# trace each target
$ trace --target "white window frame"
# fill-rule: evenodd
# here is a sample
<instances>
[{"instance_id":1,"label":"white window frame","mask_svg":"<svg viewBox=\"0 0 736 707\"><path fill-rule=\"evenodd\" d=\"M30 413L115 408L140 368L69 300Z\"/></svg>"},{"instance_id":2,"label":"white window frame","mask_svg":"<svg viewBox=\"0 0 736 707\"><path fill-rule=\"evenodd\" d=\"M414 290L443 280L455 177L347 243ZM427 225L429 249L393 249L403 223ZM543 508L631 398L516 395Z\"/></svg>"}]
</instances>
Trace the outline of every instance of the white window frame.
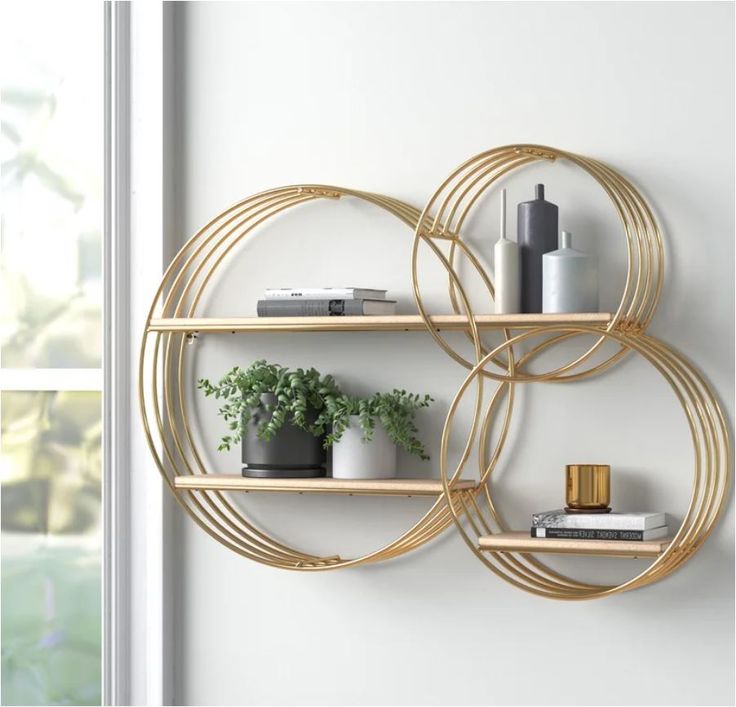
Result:
<instances>
[{"instance_id":1,"label":"white window frame","mask_svg":"<svg viewBox=\"0 0 736 707\"><path fill-rule=\"evenodd\" d=\"M104 437L103 512L104 521L103 592L103 701L110 705L163 705L172 703L172 659L166 565L172 503L164 496L162 483L147 446L138 409L137 366L141 336L152 296L161 280L166 255L164 173L168 163L163 121L167 114L165 86L172 74L170 27L173 9L160 0L129 2L109 0L105 3L106 161L105 232L103 249L105 294L103 423Z\"/></svg>"}]
</instances>

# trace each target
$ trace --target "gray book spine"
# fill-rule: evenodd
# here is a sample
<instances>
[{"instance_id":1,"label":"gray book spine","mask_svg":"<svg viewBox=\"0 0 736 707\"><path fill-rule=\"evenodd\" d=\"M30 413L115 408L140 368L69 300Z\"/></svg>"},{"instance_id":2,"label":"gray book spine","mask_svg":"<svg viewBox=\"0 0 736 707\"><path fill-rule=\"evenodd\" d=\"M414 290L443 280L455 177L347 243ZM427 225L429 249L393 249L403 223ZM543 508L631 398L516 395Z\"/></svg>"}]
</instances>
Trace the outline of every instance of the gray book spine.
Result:
<instances>
[{"instance_id":1,"label":"gray book spine","mask_svg":"<svg viewBox=\"0 0 736 707\"><path fill-rule=\"evenodd\" d=\"M658 539L666 534L666 532L655 532L652 530L632 530L620 529L616 530L602 529L577 529L555 528L537 528L533 527L531 530L531 537L558 539L583 539L600 540L623 541L643 541L647 539Z\"/></svg>"},{"instance_id":2,"label":"gray book spine","mask_svg":"<svg viewBox=\"0 0 736 707\"><path fill-rule=\"evenodd\" d=\"M269 299L257 301L257 313L259 317L288 317L311 316L330 316L363 315L363 300L317 300L295 299Z\"/></svg>"}]
</instances>

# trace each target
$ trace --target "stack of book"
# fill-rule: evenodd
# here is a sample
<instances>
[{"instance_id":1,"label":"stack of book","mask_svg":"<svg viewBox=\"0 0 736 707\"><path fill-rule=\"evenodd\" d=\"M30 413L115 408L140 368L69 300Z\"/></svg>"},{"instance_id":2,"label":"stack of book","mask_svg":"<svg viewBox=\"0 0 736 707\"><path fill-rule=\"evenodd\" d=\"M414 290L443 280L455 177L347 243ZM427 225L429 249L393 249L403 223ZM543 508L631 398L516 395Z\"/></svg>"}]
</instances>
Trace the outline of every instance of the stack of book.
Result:
<instances>
[{"instance_id":1,"label":"stack of book","mask_svg":"<svg viewBox=\"0 0 736 707\"><path fill-rule=\"evenodd\" d=\"M645 512L631 513L568 513L562 509L533 514L532 521L531 536L537 538L553 538L631 541L648 541L667 537L668 530L664 513L649 513Z\"/></svg>"},{"instance_id":2,"label":"stack of book","mask_svg":"<svg viewBox=\"0 0 736 707\"><path fill-rule=\"evenodd\" d=\"M259 317L284 317L390 315L395 314L396 301L386 299L386 290L349 287L327 287L323 288L288 288L266 289L263 298L257 302L257 313Z\"/></svg>"}]
</instances>

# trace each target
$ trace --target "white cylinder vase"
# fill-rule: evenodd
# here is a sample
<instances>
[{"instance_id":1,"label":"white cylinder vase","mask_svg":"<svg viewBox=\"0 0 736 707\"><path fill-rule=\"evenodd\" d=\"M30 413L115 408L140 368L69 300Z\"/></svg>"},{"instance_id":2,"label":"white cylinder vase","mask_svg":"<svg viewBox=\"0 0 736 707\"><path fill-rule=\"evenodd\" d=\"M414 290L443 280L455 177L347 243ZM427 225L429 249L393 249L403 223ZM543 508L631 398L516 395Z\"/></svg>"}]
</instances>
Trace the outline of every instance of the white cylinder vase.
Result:
<instances>
[{"instance_id":1,"label":"white cylinder vase","mask_svg":"<svg viewBox=\"0 0 736 707\"><path fill-rule=\"evenodd\" d=\"M358 416L351 416L349 425L338 442L333 445L332 464L332 478L349 479L384 479L396 477L397 461L397 448L381 424L377 423L371 440L364 440Z\"/></svg>"},{"instance_id":2,"label":"white cylinder vase","mask_svg":"<svg viewBox=\"0 0 736 707\"><path fill-rule=\"evenodd\" d=\"M521 282L520 277L521 259L520 250L518 244L506 238L506 188L501 191L501 212L500 237L494 246L495 306L495 314L512 314L521 312Z\"/></svg>"},{"instance_id":3,"label":"white cylinder vase","mask_svg":"<svg viewBox=\"0 0 736 707\"><path fill-rule=\"evenodd\" d=\"M494 247L495 275L495 314L511 314L520 312L520 252L517 244L509 239L501 238L496 243Z\"/></svg>"}]
</instances>

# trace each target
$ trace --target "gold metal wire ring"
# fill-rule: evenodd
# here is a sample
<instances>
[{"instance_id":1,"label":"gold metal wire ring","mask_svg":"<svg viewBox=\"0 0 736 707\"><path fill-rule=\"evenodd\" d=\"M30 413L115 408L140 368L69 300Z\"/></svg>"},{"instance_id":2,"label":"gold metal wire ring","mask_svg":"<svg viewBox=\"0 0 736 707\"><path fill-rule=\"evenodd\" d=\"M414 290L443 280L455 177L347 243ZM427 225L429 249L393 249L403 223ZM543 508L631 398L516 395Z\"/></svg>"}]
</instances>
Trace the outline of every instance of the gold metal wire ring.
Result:
<instances>
[{"instance_id":1,"label":"gold metal wire ring","mask_svg":"<svg viewBox=\"0 0 736 707\"><path fill-rule=\"evenodd\" d=\"M461 165L444 181L427 202L416 229L412 252L412 279L415 301L429 331L443 350L468 370L489 350L481 341L470 299L457 274L457 256L460 252L479 276L489 296L489 305L494 296L492 280L462 238L463 226L470 212L487 190L512 171L535 162L566 159L584 170L598 182L609 197L622 223L627 251L627 276L619 304L606 331L644 332L650 323L660 296L664 271L664 257L661 231L647 203L629 181L601 162L551 147L525 144L518 144L495 148L475 156ZM468 358L454 348L443 334L431 326L430 317L423 300L419 279L418 257L420 244L428 246L447 273L449 299L453 311L471 318L468 336L473 344L475 360ZM620 359L628 350L623 346L605 360L584 369L579 367L599 350L605 339L600 336L587 351L564 366L539 374L517 373L518 379L575 380L603 371ZM508 370L508 360L496 354L494 361L501 370ZM538 345L537 352L554 345L558 339L553 338Z\"/></svg>"},{"instance_id":2,"label":"gold metal wire ring","mask_svg":"<svg viewBox=\"0 0 736 707\"><path fill-rule=\"evenodd\" d=\"M575 600L597 598L647 585L669 575L695 554L709 536L723 511L732 476L732 450L728 427L715 395L699 371L678 353L654 337L628 334L587 325L561 326L526 331L513 337L485 355L469 373L452 402L444 425L440 456L440 472L448 503L455 523L466 544L483 563L497 575L518 588L548 598ZM449 494L451 487L461 477L467 460L462 458L451 475L448 471L448 448L458 407L469 386L483 377L483 371L500 352L524 341L551 330L563 335L586 335L611 339L626 349L638 353L660 373L671 387L684 412L690 430L695 459L692 491L686 515L667 549L644 571L618 586L596 585L576 581L552 570L527 553L483 552L478 548L478 537L509 530L495 507L490 488L491 475L500 455L500 443L508 433L508 421L504 422L492 455L487 450L490 420L502 395L512 393L515 384L494 373L489 376L500 381L489 406L478 440L479 449L481 492L475 496ZM474 443L469 434L465 445Z\"/></svg>"},{"instance_id":3,"label":"gold metal wire ring","mask_svg":"<svg viewBox=\"0 0 736 707\"><path fill-rule=\"evenodd\" d=\"M358 198L385 210L415 229L422 219L418 209L396 199L372 193L322 185L296 185L266 191L244 199L212 219L181 248L166 271L150 308L142 340L139 367L139 401L147 441L163 479L178 502L204 531L238 554L271 566L289 569L317 571L388 559L413 550L435 537L452 524L452 517L441 492L423 517L401 536L386 546L358 558L346 559L335 556L320 556L298 550L276 539L247 518L224 492L209 490L189 491L175 488L175 476L208 473L191 426L187 392L191 377L187 365L188 344L195 333L161 332L150 329L153 318L194 318L200 310L214 276L243 240L271 219L288 209L318 199ZM476 406L481 404L479 391Z\"/></svg>"}]
</instances>

